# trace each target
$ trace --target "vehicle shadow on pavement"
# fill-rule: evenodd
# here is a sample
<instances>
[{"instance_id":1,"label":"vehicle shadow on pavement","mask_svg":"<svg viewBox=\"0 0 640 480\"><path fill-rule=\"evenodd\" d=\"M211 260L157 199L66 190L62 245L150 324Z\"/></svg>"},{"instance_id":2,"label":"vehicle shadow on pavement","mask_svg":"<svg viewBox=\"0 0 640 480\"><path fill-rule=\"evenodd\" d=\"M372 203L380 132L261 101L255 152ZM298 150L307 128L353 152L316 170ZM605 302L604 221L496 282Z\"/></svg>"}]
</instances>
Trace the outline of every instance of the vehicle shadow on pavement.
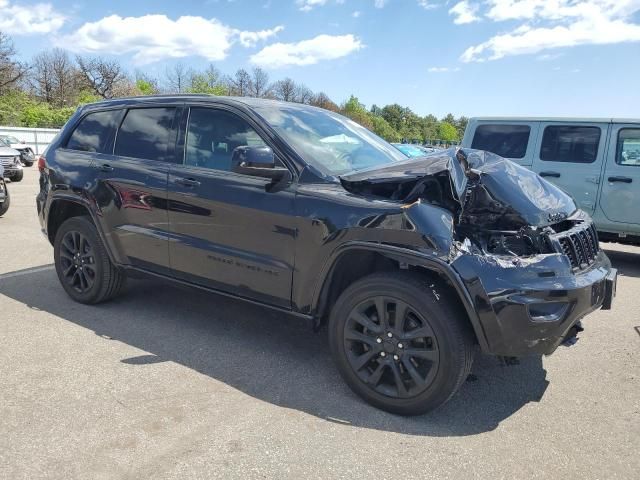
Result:
<instances>
[{"instance_id":1,"label":"vehicle shadow on pavement","mask_svg":"<svg viewBox=\"0 0 640 480\"><path fill-rule=\"evenodd\" d=\"M613 267L617 268L620 274L631 277L640 277L640 250L638 250L639 253L628 252L610 249L606 249L606 244L601 245L611 262Z\"/></svg>"},{"instance_id":2,"label":"vehicle shadow on pavement","mask_svg":"<svg viewBox=\"0 0 640 480\"><path fill-rule=\"evenodd\" d=\"M315 335L305 321L245 303L189 288L171 285L157 280L131 280L121 297L99 306L85 306L73 302L59 285L55 272L51 270L27 271L19 275L0 279L0 293L33 308L41 310L93 331L102 338L118 340L149 353L138 357L120 359L125 363L143 368L146 364L164 361L173 361L231 386L248 395L279 406L299 410L326 420L352 426L416 435L435 436L464 436L489 431L528 403L540 401L548 384L540 356L523 359L520 365L504 367L493 357L478 355L471 377L449 403L431 414L405 418L386 413L366 404L352 393L340 377L331 360L325 331Z\"/></svg>"}]
</instances>

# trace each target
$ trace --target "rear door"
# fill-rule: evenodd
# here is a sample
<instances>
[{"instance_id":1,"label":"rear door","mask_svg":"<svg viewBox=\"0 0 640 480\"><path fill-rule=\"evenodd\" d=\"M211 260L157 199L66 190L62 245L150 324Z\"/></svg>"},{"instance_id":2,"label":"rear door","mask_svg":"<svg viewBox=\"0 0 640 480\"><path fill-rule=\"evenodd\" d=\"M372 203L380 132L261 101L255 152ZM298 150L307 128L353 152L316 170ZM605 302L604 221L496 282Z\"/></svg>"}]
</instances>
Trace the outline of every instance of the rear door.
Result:
<instances>
[{"instance_id":1,"label":"rear door","mask_svg":"<svg viewBox=\"0 0 640 480\"><path fill-rule=\"evenodd\" d=\"M268 179L231 172L231 159L234 148L245 146L270 146L266 135L259 133L259 126L238 111L224 107L192 106L185 119L184 162L172 167L169 179L169 218L171 230L170 255L173 274L188 281L249 298L284 307L290 307L296 224L294 214L295 185L291 184L276 191L267 191Z\"/></svg>"},{"instance_id":2,"label":"rear door","mask_svg":"<svg viewBox=\"0 0 640 480\"><path fill-rule=\"evenodd\" d=\"M611 141L607 155L600 202L601 208L606 217L613 222L620 222L620 227L625 229L625 225L633 232L637 232L640 222L640 124L616 124L612 126Z\"/></svg>"},{"instance_id":3,"label":"rear door","mask_svg":"<svg viewBox=\"0 0 640 480\"><path fill-rule=\"evenodd\" d=\"M167 197L167 181L170 163L175 160L176 120L179 109L174 106L155 106L128 109L117 132L113 156L108 159L95 159L94 166L100 173L95 197L100 204L104 221L107 225L105 231L109 232L123 263L161 273L169 273Z\"/></svg>"},{"instance_id":4,"label":"rear door","mask_svg":"<svg viewBox=\"0 0 640 480\"><path fill-rule=\"evenodd\" d=\"M593 215L595 209L598 190L606 148L606 143L610 123L586 123L542 122L533 162L533 170L547 180L555 184L574 197L579 207Z\"/></svg>"}]
</instances>

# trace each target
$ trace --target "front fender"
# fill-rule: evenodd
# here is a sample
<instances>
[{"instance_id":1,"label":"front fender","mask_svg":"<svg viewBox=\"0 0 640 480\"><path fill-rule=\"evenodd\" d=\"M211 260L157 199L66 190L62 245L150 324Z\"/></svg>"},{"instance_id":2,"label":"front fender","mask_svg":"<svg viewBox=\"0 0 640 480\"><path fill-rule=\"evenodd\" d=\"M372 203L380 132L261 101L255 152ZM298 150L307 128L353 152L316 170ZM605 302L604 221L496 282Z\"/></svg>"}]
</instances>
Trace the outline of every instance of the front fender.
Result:
<instances>
[{"instance_id":1,"label":"front fender","mask_svg":"<svg viewBox=\"0 0 640 480\"><path fill-rule=\"evenodd\" d=\"M319 275L316 284L312 298L311 307L311 312L314 317L322 315L327 306L323 303L327 285L331 282L333 273L342 256L355 251L367 251L374 252L397 262L401 265L408 265L423 268L432 271L445 279L455 290L467 314L481 348L484 352L488 350L488 344L486 336L470 295L463 281L456 271L445 261L438 257L421 252L390 245L376 243L353 241L341 245L334 250Z\"/></svg>"}]
</instances>

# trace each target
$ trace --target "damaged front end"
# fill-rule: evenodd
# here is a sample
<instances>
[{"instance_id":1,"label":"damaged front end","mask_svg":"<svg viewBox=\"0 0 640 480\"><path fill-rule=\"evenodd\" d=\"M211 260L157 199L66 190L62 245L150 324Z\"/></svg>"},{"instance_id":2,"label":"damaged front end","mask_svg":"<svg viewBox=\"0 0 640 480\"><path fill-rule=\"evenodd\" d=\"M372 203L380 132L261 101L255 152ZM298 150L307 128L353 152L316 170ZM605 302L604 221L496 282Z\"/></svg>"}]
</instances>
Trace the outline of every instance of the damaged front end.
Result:
<instances>
[{"instance_id":1,"label":"damaged front end","mask_svg":"<svg viewBox=\"0 0 640 480\"><path fill-rule=\"evenodd\" d=\"M569 225L564 224L576 211L575 203L569 196L534 173L508 160L487 152L470 150L452 149L442 153L374 170L362 171L340 178L343 187L350 192L397 200L405 204L424 203L446 209L455 217L454 242L460 252L472 251L492 255L522 257L556 252L548 237L558 232L552 228L562 229Z\"/></svg>"},{"instance_id":2,"label":"damaged front end","mask_svg":"<svg viewBox=\"0 0 640 480\"><path fill-rule=\"evenodd\" d=\"M438 154L341 177L342 186L351 193L380 197L401 202L406 206L407 216L416 216L415 209L445 209L452 219L449 242L440 239L439 244L448 246L448 262L460 278L472 299L485 336L487 353L505 356L519 356L538 353L549 354L573 332L582 317L599 307L610 308L615 288L615 272L599 246L597 233L589 216L577 208L571 197L533 172L499 156L483 151L451 149Z\"/></svg>"}]
</instances>

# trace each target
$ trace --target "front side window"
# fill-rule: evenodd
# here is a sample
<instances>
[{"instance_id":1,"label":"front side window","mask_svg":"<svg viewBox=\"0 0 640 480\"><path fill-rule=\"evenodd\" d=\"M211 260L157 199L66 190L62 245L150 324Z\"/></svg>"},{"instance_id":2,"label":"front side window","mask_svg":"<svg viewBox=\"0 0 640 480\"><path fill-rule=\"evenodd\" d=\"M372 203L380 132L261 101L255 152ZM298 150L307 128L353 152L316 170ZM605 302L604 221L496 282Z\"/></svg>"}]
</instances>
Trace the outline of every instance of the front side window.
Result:
<instances>
[{"instance_id":1,"label":"front side window","mask_svg":"<svg viewBox=\"0 0 640 480\"><path fill-rule=\"evenodd\" d=\"M127 113L117 134L115 149L115 155L159 161L171 161L169 147L174 140L172 127L176 109L172 107L161 107L159 108L144 108L130 109Z\"/></svg>"},{"instance_id":2,"label":"front side window","mask_svg":"<svg viewBox=\"0 0 640 480\"><path fill-rule=\"evenodd\" d=\"M597 157L601 133L601 129L597 127L573 126L547 126L544 131L540 155L540 159L544 161L564 162L573 163L594 163Z\"/></svg>"},{"instance_id":3,"label":"front side window","mask_svg":"<svg viewBox=\"0 0 640 480\"><path fill-rule=\"evenodd\" d=\"M266 146L262 139L257 133L246 121L234 114L226 111L207 108L194 107L190 109L189 120L187 131L185 158L185 164L218 170L231 171L231 161L234 149L243 146Z\"/></svg>"},{"instance_id":4,"label":"front side window","mask_svg":"<svg viewBox=\"0 0 640 480\"><path fill-rule=\"evenodd\" d=\"M525 157L530 136L531 130L528 125L515 125L497 124L495 125L482 125L478 126L475 132L471 148L475 149L488 151L505 158L516 159L521 159Z\"/></svg>"},{"instance_id":5,"label":"front side window","mask_svg":"<svg viewBox=\"0 0 640 480\"><path fill-rule=\"evenodd\" d=\"M359 170L391 164L409 160L406 156L390 144L363 127L347 118L329 111L317 108L293 105L273 106L257 106L255 109L267 122L296 152L304 161L326 175L336 176Z\"/></svg>"},{"instance_id":6,"label":"front side window","mask_svg":"<svg viewBox=\"0 0 640 480\"><path fill-rule=\"evenodd\" d=\"M620 130L618 136L616 162L621 165L640 166L640 128L626 128Z\"/></svg>"},{"instance_id":7,"label":"front side window","mask_svg":"<svg viewBox=\"0 0 640 480\"><path fill-rule=\"evenodd\" d=\"M113 143L113 136L121 115L121 110L111 110L99 112L91 113L85 116L80 122L71 135L67 143L66 148L77 151L101 153L112 153Z\"/></svg>"}]
</instances>

